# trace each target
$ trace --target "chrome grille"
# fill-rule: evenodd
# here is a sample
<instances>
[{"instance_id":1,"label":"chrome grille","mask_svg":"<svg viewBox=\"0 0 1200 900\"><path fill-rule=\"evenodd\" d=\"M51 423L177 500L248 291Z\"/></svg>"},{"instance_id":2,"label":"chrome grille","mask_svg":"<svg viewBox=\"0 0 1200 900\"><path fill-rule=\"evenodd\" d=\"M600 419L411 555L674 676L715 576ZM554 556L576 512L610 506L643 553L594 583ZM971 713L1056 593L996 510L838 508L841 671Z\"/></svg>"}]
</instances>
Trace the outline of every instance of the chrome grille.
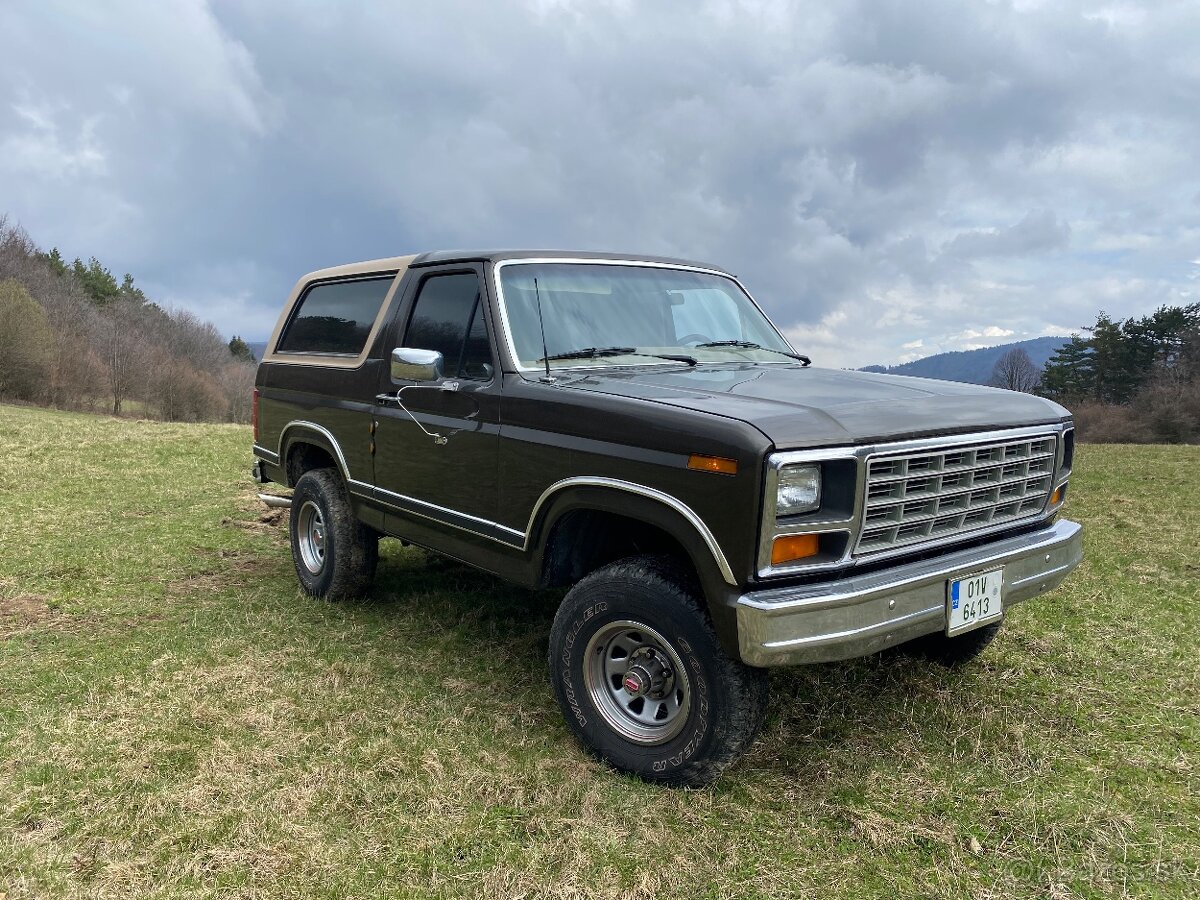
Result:
<instances>
[{"instance_id":1,"label":"chrome grille","mask_svg":"<svg viewBox=\"0 0 1200 900\"><path fill-rule=\"evenodd\" d=\"M909 453L900 452L868 458L863 526L855 555L864 556L950 538L965 533L1031 517L1043 510L1053 485L1057 438L1053 434Z\"/></svg>"}]
</instances>

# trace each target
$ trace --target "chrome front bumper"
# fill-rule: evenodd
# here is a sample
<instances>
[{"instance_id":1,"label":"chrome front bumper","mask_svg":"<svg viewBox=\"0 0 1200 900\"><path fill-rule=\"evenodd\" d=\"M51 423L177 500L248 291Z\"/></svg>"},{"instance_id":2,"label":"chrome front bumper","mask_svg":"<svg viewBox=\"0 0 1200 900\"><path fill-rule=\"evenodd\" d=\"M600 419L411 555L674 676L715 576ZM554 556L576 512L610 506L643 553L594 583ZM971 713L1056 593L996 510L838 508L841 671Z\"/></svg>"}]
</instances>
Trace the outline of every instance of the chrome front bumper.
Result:
<instances>
[{"instance_id":1,"label":"chrome front bumper","mask_svg":"<svg viewBox=\"0 0 1200 900\"><path fill-rule=\"evenodd\" d=\"M767 666L824 662L863 656L926 634L945 630L947 581L1003 566L1005 608L1055 588L1082 559L1082 527L1077 523L1061 520L1036 531L922 561L899 565L835 581L757 591L741 596L736 603L741 658L750 665Z\"/></svg>"}]
</instances>

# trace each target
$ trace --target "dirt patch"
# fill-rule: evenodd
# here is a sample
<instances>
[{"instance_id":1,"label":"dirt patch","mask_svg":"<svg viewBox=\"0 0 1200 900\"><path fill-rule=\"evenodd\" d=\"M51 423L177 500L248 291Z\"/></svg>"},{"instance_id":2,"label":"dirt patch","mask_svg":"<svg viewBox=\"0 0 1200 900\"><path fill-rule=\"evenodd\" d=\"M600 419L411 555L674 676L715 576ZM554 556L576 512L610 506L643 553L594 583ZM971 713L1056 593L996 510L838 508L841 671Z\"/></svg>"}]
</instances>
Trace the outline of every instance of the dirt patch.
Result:
<instances>
[{"instance_id":1,"label":"dirt patch","mask_svg":"<svg viewBox=\"0 0 1200 900\"><path fill-rule=\"evenodd\" d=\"M197 548L195 552L199 555L211 556L214 560L214 565L206 570L173 580L166 585L166 595L171 598L216 593L236 583L242 583L267 574L276 565L275 561L261 554L225 549L216 551L206 548Z\"/></svg>"},{"instance_id":2,"label":"dirt patch","mask_svg":"<svg viewBox=\"0 0 1200 900\"><path fill-rule=\"evenodd\" d=\"M238 487L237 506L239 510L250 514L251 518L247 521L240 517L223 519L221 524L254 529L266 527L275 527L286 524L289 510L285 508L268 507L257 497L260 492L286 496L287 489L279 485L261 485L248 481L239 483Z\"/></svg>"},{"instance_id":3,"label":"dirt patch","mask_svg":"<svg viewBox=\"0 0 1200 900\"><path fill-rule=\"evenodd\" d=\"M56 617L56 612L50 605L47 597L31 594L17 594L10 597L0 597L0 639L5 639L34 627L47 623Z\"/></svg>"},{"instance_id":4,"label":"dirt patch","mask_svg":"<svg viewBox=\"0 0 1200 900\"><path fill-rule=\"evenodd\" d=\"M227 517L222 518L221 522L223 526L238 528L251 531L266 531L286 526L288 510L283 508L264 508L260 501L255 500L258 508L246 511L257 514L252 518L246 519Z\"/></svg>"}]
</instances>

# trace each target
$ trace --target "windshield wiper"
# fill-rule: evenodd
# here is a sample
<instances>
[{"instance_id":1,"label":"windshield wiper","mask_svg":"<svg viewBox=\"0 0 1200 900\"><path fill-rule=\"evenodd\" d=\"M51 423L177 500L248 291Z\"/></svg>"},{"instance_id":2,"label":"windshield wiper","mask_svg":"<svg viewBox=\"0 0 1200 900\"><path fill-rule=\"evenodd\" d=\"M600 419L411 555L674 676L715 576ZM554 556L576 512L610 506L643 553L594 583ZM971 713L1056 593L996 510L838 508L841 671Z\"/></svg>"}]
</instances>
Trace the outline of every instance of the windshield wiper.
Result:
<instances>
[{"instance_id":1,"label":"windshield wiper","mask_svg":"<svg viewBox=\"0 0 1200 900\"><path fill-rule=\"evenodd\" d=\"M703 343L695 345L700 348L732 347L742 349L762 350L779 354L798 360L806 367L811 365L811 359L805 355L764 347L754 342L739 340L723 340Z\"/></svg>"},{"instance_id":2,"label":"windshield wiper","mask_svg":"<svg viewBox=\"0 0 1200 900\"><path fill-rule=\"evenodd\" d=\"M543 362L559 360L588 359L614 356L633 355L649 357L684 363L690 366L697 366L697 360L691 356L680 354L658 354L638 352L634 347L614 347L598 348L593 347L574 350L547 356L536 361Z\"/></svg>"}]
</instances>

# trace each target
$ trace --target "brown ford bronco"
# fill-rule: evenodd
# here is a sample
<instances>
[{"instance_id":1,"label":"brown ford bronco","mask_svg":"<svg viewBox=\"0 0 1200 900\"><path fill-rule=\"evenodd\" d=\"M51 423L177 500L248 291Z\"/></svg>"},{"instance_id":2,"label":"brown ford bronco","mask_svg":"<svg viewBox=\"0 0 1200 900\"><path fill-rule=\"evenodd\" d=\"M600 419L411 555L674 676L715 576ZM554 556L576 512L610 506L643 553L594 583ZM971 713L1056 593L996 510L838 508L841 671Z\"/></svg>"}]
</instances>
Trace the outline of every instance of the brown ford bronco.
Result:
<instances>
[{"instance_id":1,"label":"brown ford bronco","mask_svg":"<svg viewBox=\"0 0 1200 900\"><path fill-rule=\"evenodd\" d=\"M430 252L321 270L300 279L281 315L258 371L255 396L255 476L293 489L290 497L264 495L265 501L290 508L290 540L298 579L309 595L337 599L366 591L376 569L380 536L396 537L532 588L569 586L549 635L549 674L568 726L588 749L618 768L661 783L696 785L710 782L751 744L768 704L766 667L847 659L899 645L944 662L968 661L994 638L1009 606L1056 587L1081 559L1081 527L1059 518L1073 457L1073 423L1065 408L1033 396L963 384L814 368L788 343L732 275L708 264L585 252Z\"/></svg>"}]
</instances>

